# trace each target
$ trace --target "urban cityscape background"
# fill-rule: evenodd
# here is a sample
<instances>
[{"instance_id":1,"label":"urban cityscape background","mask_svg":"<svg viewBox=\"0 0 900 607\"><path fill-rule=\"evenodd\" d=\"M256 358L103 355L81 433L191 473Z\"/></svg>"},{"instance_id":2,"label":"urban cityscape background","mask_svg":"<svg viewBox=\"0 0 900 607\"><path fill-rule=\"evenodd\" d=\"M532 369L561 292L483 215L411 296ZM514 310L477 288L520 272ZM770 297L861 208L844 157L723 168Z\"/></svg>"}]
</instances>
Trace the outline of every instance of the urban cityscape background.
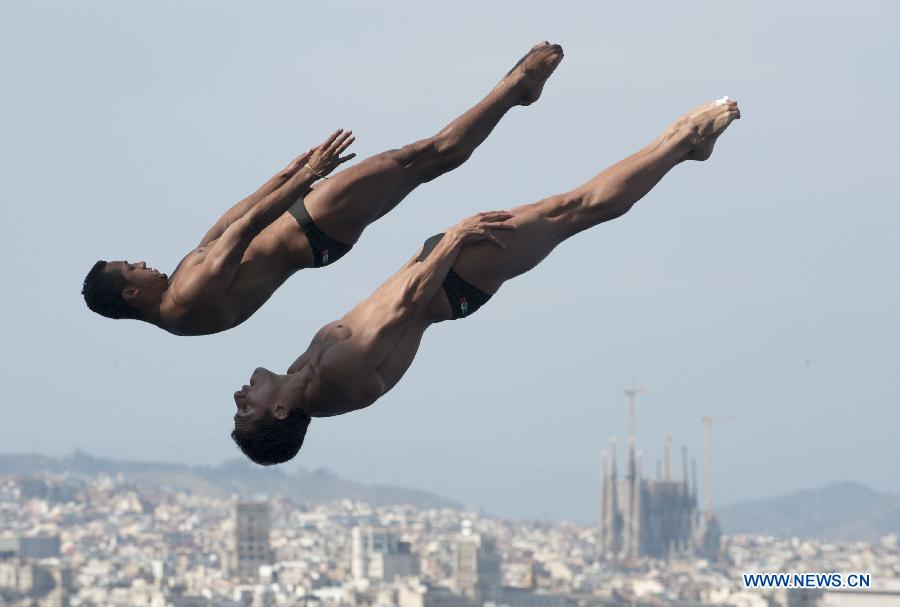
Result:
<instances>
[{"instance_id":1,"label":"urban cityscape background","mask_svg":"<svg viewBox=\"0 0 900 607\"><path fill-rule=\"evenodd\" d=\"M826 488L825 493L730 509L732 534L712 505L712 415L703 419L708 432L702 468L683 445L677 473L673 438L668 435L654 475L646 475L634 425L635 399L641 389L628 388L629 424L624 470L619 471L615 439L604 452L598 478L583 480L598 485L597 524L502 519L414 489L358 485L321 470L300 475L260 469L238 459L214 469L102 460L80 452L65 458L0 455L0 606L275 607L581 607L652 606L703 607L895 607L900 604L900 498L876 495L853 483ZM872 576L872 588L745 589L742 574L750 572L862 572ZM795 520L804 527L783 528L785 521Z\"/></svg>"}]
</instances>

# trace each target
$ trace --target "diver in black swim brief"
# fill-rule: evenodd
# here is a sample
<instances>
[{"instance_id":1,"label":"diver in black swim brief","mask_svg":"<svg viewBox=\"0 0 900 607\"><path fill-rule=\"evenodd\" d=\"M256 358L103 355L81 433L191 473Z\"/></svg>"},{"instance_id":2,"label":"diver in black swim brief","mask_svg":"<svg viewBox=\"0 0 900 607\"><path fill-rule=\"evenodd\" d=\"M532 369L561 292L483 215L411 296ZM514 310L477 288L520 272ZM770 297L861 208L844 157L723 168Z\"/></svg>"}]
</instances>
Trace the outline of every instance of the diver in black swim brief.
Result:
<instances>
[{"instance_id":1,"label":"diver in black swim brief","mask_svg":"<svg viewBox=\"0 0 900 607\"><path fill-rule=\"evenodd\" d=\"M232 438L251 460L266 465L290 460L301 448L311 418L338 415L372 405L399 382L414 360L425 331L435 323L471 315L507 281L531 270L567 239L626 213L674 167L688 160L704 160L710 156L718 136L740 115L737 104L726 99L702 106L680 118L650 144L572 190L506 211L481 213L460 222L443 233L428 239L414 258L344 316L320 328L309 345L282 376L262 368L254 370L250 383L234 394L237 410ZM573 286L592 280L589 266L577 270ZM466 389L465 379L454 376L456 385ZM520 339L530 339L529 331L523 330ZM569 320L577 331L579 320Z\"/></svg>"},{"instance_id":2,"label":"diver in black swim brief","mask_svg":"<svg viewBox=\"0 0 900 607\"><path fill-rule=\"evenodd\" d=\"M489 300L492 295L482 291L461 278L451 267L441 285L450 306L453 320L466 317L473 314ZM417 258L418 263L424 261L445 235L441 233L428 238L425 242L422 251Z\"/></svg>"},{"instance_id":3,"label":"diver in black swim brief","mask_svg":"<svg viewBox=\"0 0 900 607\"><path fill-rule=\"evenodd\" d=\"M314 260L313 266L317 268L326 266L338 260L351 250L353 245L349 245L332 238L326 234L318 227L309 214L304 203L302 196L288 211L296 220L309 241Z\"/></svg>"},{"instance_id":4,"label":"diver in black swim brief","mask_svg":"<svg viewBox=\"0 0 900 607\"><path fill-rule=\"evenodd\" d=\"M372 223L387 215L418 187L464 164L509 110L534 103L541 97L545 84L564 56L561 47L544 42L533 47L482 99L431 136L388 149L329 177L329 173L355 155L340 155L354 141L350 131L338 130L323 144L312 149L267 181L259 190L227 210L206 233L199 245L186 255L170 277L141 263L97 261L84 279L82 293L89 309L108 318L141 320L178 335L203 335L231 329L248 319L294 274L306 268L328 266L342 257Z\"/></svg>"}]
</instances>

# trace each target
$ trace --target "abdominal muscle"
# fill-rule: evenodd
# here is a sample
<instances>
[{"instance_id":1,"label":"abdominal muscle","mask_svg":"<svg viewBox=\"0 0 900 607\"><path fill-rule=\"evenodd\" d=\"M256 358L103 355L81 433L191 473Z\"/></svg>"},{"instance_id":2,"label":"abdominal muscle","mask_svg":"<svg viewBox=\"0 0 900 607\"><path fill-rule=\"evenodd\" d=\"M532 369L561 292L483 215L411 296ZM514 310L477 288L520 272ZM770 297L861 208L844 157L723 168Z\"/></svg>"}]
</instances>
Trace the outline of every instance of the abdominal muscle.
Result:
<instances>
[{"instance_id":1,"label":"abdominal muscle","mask_svg":"<svg viewBox=\"0 0 900 607\"><path fill-rule=\"evenodd\" d=\"M393 388L402 378L414 360L425 332L431 325L451 318L452 314L444 291L441 288L428 304L417 314L412 314L403 320L402 325L379 331L377 339L382 343L371 343L368 347L375 352L380 350L384 353L379 363L372 371L383 383L383 394ZM356 307L344 318L349 326L357 325L369 331L380 323L386 322L388 306L394 305L404 285L404 269L382 286L367 300Z\"/></svg>"}]
</instances>

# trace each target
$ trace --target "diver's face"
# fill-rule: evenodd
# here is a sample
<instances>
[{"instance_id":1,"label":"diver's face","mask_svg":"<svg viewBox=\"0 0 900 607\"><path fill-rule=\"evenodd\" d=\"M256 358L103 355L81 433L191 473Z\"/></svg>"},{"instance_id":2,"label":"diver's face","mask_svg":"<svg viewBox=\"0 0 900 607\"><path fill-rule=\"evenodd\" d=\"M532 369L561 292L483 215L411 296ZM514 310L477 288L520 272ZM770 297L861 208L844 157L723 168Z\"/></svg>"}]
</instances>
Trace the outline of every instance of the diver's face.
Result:
<instances>
[{"instance_id":1,"label":"diver's face","mask_svg":"<svg viewBox=\"0 0 900 607\"><path fill-rule=\"evenodd\" d=\"M249 425L266 415L274 415L277 393L276 374L261 367L255 370L251 376L249 385L244 385L240 390L235 392L234 395L237 411L234 417L236 427L240 425Z\"/></svg>"},{"instance_id":2,"label":"diver's face","mask_svg":"<svg viewBox=\"0 0 900 607\"><path fill-rule=\"evenodd\" d=\"M105 269L107 271L115 271L120 272L124 279L131 285L141 288L155 287L167 285L168 281L167 275L151 267L148 267L144 261L133 263L122 261L113 261L108 263Z\"/></svg>"}]
</instances>

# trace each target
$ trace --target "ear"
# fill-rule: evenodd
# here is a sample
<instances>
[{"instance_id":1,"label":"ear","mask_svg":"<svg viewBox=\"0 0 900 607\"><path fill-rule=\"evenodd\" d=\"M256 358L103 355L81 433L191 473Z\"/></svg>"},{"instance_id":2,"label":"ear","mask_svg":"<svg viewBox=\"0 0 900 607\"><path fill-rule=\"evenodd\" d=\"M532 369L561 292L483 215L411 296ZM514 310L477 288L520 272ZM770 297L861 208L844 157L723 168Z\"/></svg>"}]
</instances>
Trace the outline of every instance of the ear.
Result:
<instances>
[{"instance_id":1,"label":"ear","mask_svg":"<svg viewBox=\"0 0 900 607\"><path fill-rule=\"evenodd\" d=\"M127 302L131 302L135 300L139 294L141 290L137 287L132 285L123 289L121 295L123 299Z\"/></svg>"},{"instance_id":2,"label":"ear","mask_svg":"<svg viewBox=\"0 0 900 607\"><path fill-rule=\"evenodd\" d=\"M285 420L288 416L288 411L286 407L281 402L276 402L273 409L272 413L275 418L281 421Z\"/></svg>"}]
</instances>

